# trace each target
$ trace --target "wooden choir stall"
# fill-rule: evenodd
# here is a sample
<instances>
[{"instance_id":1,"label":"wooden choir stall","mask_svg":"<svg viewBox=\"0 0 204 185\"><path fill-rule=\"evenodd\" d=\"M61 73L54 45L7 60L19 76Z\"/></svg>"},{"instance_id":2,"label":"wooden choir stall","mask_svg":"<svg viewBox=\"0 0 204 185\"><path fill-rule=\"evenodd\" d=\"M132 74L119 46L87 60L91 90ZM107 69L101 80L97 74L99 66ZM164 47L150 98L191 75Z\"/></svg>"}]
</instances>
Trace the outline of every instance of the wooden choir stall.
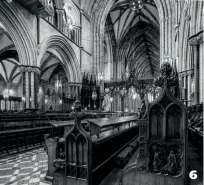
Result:
<instances>
[{"instance_id":1,"label":"wooden choir stall","mask_svg":"<svg viewBox=\"0 0 204 185\"><path fill-rule=\"evenodd\" d=\"M138 137L138 133L137 118L133 116L92 119L86 118L86 114L82 112L80 102L76 101L75 104L75 111L69 115L74 117L74 124L71 130L67 131L61 139L57 137L53 138L46 136L46 147L48 155L48 170L46 178L48 179L52 179L54 185L64 185L69 184L76 185L95 185L100 183L117 165L117 157L123 150L131 146L133 149L129 152L133 152L137 145L135 141Z\"/></svg>"},{"instance_id":2,"label":"wooden choir stall","mask_svg":"<svg viewBox=\"0 0 204 185\"><path fill-rule=\"evenodd\" d=\"M137 161L127 167L124 171L119 184L124 185L187 185L187 144L188 140L187 135L188 131L187 118L187 111L183 103L179 99L175 97L176 91L178 87L178 79L171 66L169 63L163 63L161 67L161 75L154 83L161 88L159 97L155 101L151 103L148 109L146 118L139 120L139 155Z\"/></svg>"},{"instance_id":3,"label":"wooden choir stall","mask_svg":"<svg viewBox=\"0 0 204 185\"><path fill-rule=\"evenodd\" d=\"M126 167L118 181L118 185L186 185L187 183L187 156L188 126L187 122L188 117L187 110L183 103L179 100L178 81L178 77L169 63L163 63L161 67L161 74L154 84L160 87L160 95L147 107L146 112L142 118L138 120L137 117L132 116L105 118L91 119L86 117L85 113L81 112L81 106L79 101L75 102L74 111L69 115L75 119L73 125L61 138L57 137L53 138L46 136L46 146L48 154L48 169L47 178L52 180L54 185L64 185L68 184L75 185L98 185L114 168L123 167L125 163L127 164L128 158L134 153L138 146L139 139L139 150L137 160L132 164Z\"/></svg>"}]
</instances>

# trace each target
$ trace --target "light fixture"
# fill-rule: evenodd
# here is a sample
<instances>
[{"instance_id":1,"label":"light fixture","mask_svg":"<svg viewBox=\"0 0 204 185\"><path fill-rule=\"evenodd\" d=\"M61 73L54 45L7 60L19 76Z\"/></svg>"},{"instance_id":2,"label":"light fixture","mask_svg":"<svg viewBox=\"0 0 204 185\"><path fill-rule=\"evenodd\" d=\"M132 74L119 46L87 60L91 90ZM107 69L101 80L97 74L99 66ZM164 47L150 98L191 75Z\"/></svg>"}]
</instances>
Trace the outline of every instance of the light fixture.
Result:
<instances>
[{"instance_id":1,"label":"light fixture","mask_svg":"<svg viewBox=\"0 0 204 185\"><path fill-rule=\"evenodd\" d=\"M73 25L71 23L69 26L70 31L71 30L73 30Z\"/></svg>"},{"instance_id":2,"label":"light fixture","mask_svg":"<svg viewBox=\"0 0 204 185\"><path fill-rule=\"evenodd\" d=\"M110 97L110 101L112 104L113 100L113 97Z\"/></svg>"},{"instance_id":3,"label":"light fixture","mask_svg":"<svg viewBox=\"0 0 204 185\"><path fill-rule=\"evenodd\" d=\"M95 100L97 99L97 95L95 87L94 88L92 94L92 99Z\"/></svg>"},{"instance_id":4,"label":"light fixture","mask_svg":"<svg viewBox=\"0 0 204 185\"><path fill-rule=\"evenodd\" d=\"M14 93L12 89L10 89L9 92L10 96L11 95Z\"/></svg>"},{"instance_id":5,"label":"light fixture","mask_svg":"<svg viewBox=\"0 0 204 185\"><path fill-rule=\"evenodd\" d=\"M9 97L9 89L5 89L3 92L3 95L4 99L8 99Z\"/></svg>"},{"instance_id":6,"label":"light fixture","mask_svg":"<svg viewBox=\"0 0 204 185\"><path fill-rule=\"evenodd\" d=\"M62 99L61 100L60 98L59 103L62 104Z\"/></svg>"},{"instance_id":7,"label":"light fixture","mask_svg":"<svg viewBox=\"0 0 204 185\"><path fill-rule=\"evenodd\" d=\"M144 5L144 0L134 0L130 1L129 7L130 5L131 10L135 11L140 12Z\"/></svg>"},{"instance_id":8,"label":"light fixture","mask_svg":"<svg viewBox=\"0 0 204 185\"><path fill-rule=\"evenodd\" d=\"M104 80L103 79L103 73L99 73L99 75L98 76L100 81Z\"/></svg>"},{"instance_id":9,"label":"light fixture","mask_svg":"<svg viewBox=\"0 0 204 185\"><path fill-rule=\"evenodd\" d=\"M13 0L6 0L8 3L12 3Z\"/></svg>"},{"instance_id":10,"label":"light fixture","mask_svg":"<svg viewBox=\"0 0 204 185\"><path fill-rule=\"evenodd\" d=\"M25 101L25 97L23 95L22 100L24 103Z\"/></svg>"}]
</instances>

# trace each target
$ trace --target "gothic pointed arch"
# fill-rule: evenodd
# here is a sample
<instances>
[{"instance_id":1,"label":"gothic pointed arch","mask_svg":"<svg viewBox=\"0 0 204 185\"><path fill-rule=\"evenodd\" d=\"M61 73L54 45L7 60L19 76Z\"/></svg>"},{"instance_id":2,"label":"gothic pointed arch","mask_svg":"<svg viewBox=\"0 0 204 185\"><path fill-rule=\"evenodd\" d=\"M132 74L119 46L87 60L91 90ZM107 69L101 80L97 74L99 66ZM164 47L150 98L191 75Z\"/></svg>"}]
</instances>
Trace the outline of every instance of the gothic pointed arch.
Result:
<instances>
[{"instance_id":1,"label":"gothic pointed arch","mask_svg":"<svg viewBox=\"0 0 204 185\"><path fill-rule=\"evenodd\" d=\"M11 38L15 46L18 53L20 65L28 65L35 66L36 64L36 50L33 48L36 48L36 43L33 36L28 28L28 26L24 18L17 7L15 3L9 3L1 1L0 4L0 10L1 8L0 15L0 22L5 29L8 33L8 34Z\"/></svg>"},{"instance_id":2,"label":"gothic pointed arch","mask_svg":"<svg viewBox=\"0 0 204 185\"><path fill-rule=\"evenodd\" d=\"M114 1L106 0L102 0L104 1L97 1L89 3L89 5L84 7L86 11L90 13L91 17L91 21L93 22L93 26L94 54L93 56L94 66L99 73L99 68L96 66L103 66L104 57L104 48L102 47L104 36L105 27L105 23L107 18L107 16L111 9L114 4ZM161 39L160 48L160 61L164 61L163 60L165 56L173 57L173 44L172 39L173 35L173 31L174 30L170 29L173 23L173 18L172 14L175 12L175 8L172 5L170 1L154 0L155 3L158 10L159 15L160 29L160 41ZM124 0L124 2L129 2ZM92 10L89 9L92 8Z\"/></svg>"},{"instance_id":3,"label":"gothic pointed arch","mask_svg":"<svg viewBox=\"0 0 204 185\"><path fill-rule=\"evenodd\" d=\"M41 66L41 61L43 56L45 52L51 49L52 50L56 52L55 54L58 55L65 68L65 70L68 75L67 77L69 78L71 82L81 83L81 75L79 61L78 61L75 53L71 46L65 38L61 36L59 36L55 35L48 38L42 43L41 47L41 51L38 58L38 66Z\"/></svg>"}]
</instances>

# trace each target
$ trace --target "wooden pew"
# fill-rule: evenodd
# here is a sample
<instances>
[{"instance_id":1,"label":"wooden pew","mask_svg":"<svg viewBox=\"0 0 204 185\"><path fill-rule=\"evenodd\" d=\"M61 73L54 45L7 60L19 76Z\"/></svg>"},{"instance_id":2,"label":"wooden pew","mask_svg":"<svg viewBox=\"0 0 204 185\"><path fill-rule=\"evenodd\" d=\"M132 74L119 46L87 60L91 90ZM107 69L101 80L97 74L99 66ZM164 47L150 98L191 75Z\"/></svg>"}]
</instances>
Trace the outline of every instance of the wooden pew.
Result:
<instances>
[{"instance_id":1,"label":"wooden pew","mask_svg":"<svg viewBox=\"0 0 204 185\"><path fill-rule=\"evenodd\" d=\"M134 140L138 137L138 129L136 121L136 117L130 116L125 117L113 118L107 119L107 118L96 120L88 120L91 126L90 127L90 132L92 143L92 175L91 173L92 179L92 184L98 184L112 171L114 167L118 167L117 166L116 162L118 154L122 151ZM92 128L94 125L101 129L95 129ZM124 161L125 164L128 161ZM92 131L96 131L95 133Z\"/></svg>"},{"instance_id":2,"label":"wooden pew","mask_svg":"<svg viewBox=\"0 0 204 185\"><path fill-rule=\"evenodd\" d=\"M26 122L11 122L11 123L7 125L13 129L8 129L4 127L2 127L6 130L1 130L0 133L0 157L17 152L29 149L43 145L45 140L44 139L44 135L47 134L51 135L52 137L56 136L63 137L64 133L71 128L69 121L60 122L52 121L29 121L31 122L26 121ZM14 123L14 126L10 126ZM68 122L67 124L64 122ZM16 127L15 129L13 128Z\"/></svg>"},{"instance_id":3,"label":"wooden pew","mask_svg":"<svg viewBox=\"0 0 204 185\"><path fill-rule=\"evenodd\" d=\"M56 135L52 133L58 133L57 136L62 137L69 129L70 131L71 126L69 126L69 121L73 122L71 116L70 118L69 113L31 113L2 113L0 116L0 148L1 154L0 152L0 157L15 152L29 148L44 144L44 134L50 134L51 136ZM92 118L91 113L87 117ZM86 131L88 129L86 125ZM25 134L29 132L29 135ZM96 114L99 115L99 113Z\"/></svg>"},{"instance_id":4,"label":"wooden pew","mask_svg":"<svg viewBox=\"0 0 204 185\"><path fill-rule=\"evenodd\" d=\"M137 138L138 129L136 121L136 117L113 118L91 119L86 119L89 124L89 131L85 131L80 121L85 117L79 115L83 113L75 113L75 122L73 126L70 131L66 133L66 138L46 138L46 145L48 149L48 160L52 157L50 165L48 163L48 171L47 178L50 179L54 178L53 183L54 185L58 184L62 185L69 184L78 184L80 185L85 184L89 185L94 184L99 184L110 172L116 165L116 158L118 154L128 146L131 142ZM55 169L51 168L54 162ZM53 156L56 158L54 160ZM55 153L53 154L53 150Z\"/></svg>"},{"instance_id":5,"label":"wooden pew","mask_svg":"<svg viewBox=\"0 0 204 185\"><path fill-rule=\"evenodd\" d=\"M102 133L108 129L109 131L111 127L113 129L111 130L118 129L118 132L121 129L125 129L122 127L127 126L133 126L133 124L137 118L134 116L128 116L126 117L115 117L111 118L93 119L88 119L87 121L89 122L90 128L90 134L92 137L95 133L98 139L101 132Z\"/></svg>"}]
</instances>

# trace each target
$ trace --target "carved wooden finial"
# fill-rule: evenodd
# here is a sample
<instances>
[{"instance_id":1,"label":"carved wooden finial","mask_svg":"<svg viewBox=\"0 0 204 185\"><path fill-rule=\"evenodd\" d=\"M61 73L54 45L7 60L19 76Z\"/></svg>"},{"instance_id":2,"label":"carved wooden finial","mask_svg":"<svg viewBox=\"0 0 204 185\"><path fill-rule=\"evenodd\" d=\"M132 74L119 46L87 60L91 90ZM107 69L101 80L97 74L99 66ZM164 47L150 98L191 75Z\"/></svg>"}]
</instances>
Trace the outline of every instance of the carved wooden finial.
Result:
<instances>
[{"instance_id":1,"label":"carved wooden finial","mask_svg":"<svg viewBox=\"0 0 204 185\"><path fill-rule=\"evenodd\" d=\"M172 67L169 62L164 62L161 66L160 73L160 77L154 81L154 83L155 85L160 87L164 87L165 83L167 86L168 87L177 86L179 82L178 77L174 71Z\"/></svg>"}]
</instances>

